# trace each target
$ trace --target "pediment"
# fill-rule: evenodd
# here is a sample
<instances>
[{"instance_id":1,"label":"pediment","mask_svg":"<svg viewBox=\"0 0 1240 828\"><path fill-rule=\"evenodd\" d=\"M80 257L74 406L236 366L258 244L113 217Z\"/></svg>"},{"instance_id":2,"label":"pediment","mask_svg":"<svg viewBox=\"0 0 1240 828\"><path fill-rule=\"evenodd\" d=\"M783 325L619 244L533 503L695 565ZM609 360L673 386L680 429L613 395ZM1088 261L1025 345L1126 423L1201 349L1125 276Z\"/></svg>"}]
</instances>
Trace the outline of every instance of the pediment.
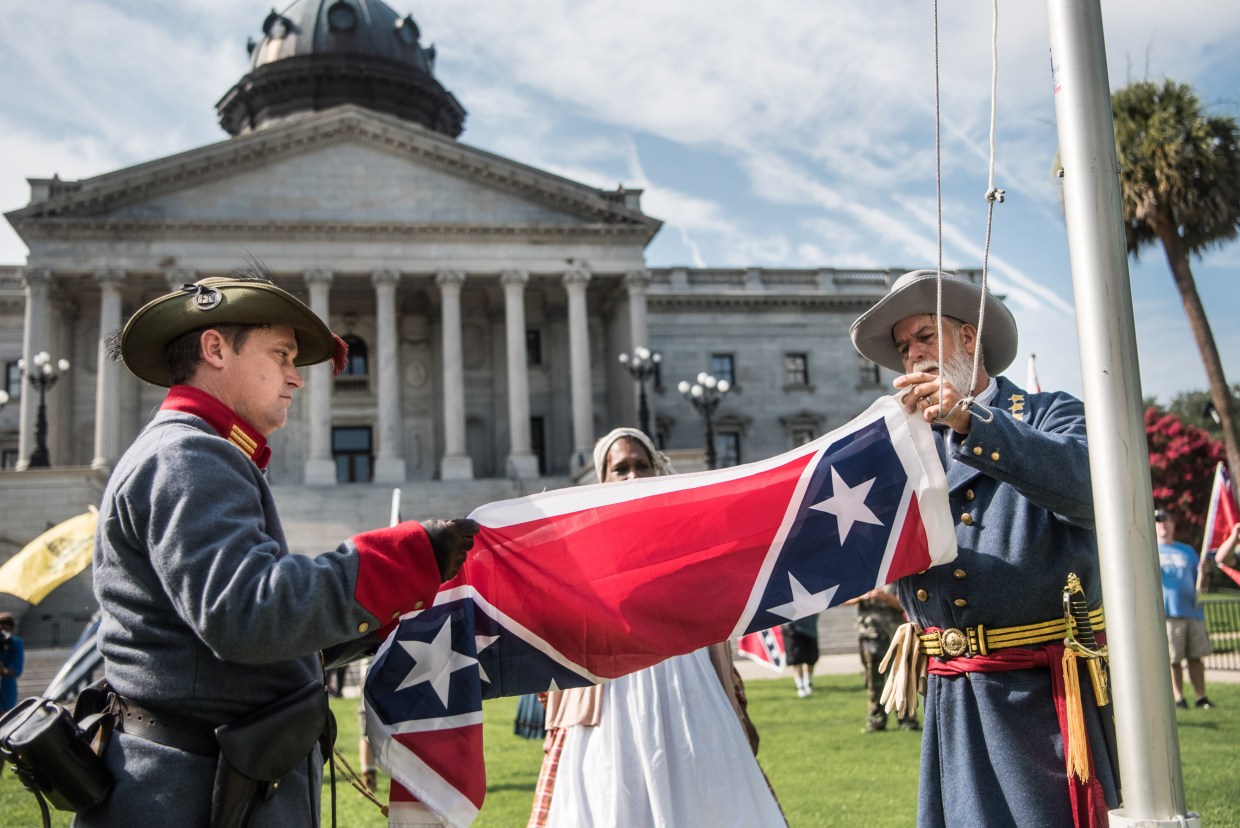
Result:
<instances>
[{"instance_id":1,"label":"pediment","mask_svg":"<svg viewBox=\"0 0 1240 828\"><path fill-rule=\"evenodd\" d=\"M288 226L503 229L530 228L565 230L591 228L653 236L661 223L631 206L635 192L601 191L468 146L401 120L348 105L197 149L78 182L53 182L43 198L6 215L22 235L71 232L74 225L115 225L129 228L234 226L238 224Z\"/></svg>"}]
</instances>

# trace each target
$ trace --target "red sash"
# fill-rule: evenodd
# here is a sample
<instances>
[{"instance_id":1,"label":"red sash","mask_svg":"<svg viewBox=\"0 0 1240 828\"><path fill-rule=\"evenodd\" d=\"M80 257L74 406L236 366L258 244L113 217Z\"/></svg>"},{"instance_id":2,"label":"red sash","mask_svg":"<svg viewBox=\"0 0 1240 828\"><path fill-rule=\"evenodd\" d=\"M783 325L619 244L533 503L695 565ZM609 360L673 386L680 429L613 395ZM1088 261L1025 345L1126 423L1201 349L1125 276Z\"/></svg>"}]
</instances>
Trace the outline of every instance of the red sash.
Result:
<instances>
[{"instance_id":1,"label":"red sash","mask_svg":"<svg viewBox=\"0 0 1240 828\"><path fill-rule=\"evenodd\" d=\"M950 677L972 672L996 672L1021 669L1044 668L1049 670L1056 710L1064 746L1065 760L1068 754L1068 732L1067 709L1063 672L1060 666L1064 651L1064 644L1049 643L1034 649L1015 647L966 658L960 657L945 661L935 658L929 659L928 672L936 676ZM1067 773L1075 828L1106 828L1109 822L1107 805L1101 784L1093 770L1093 759L1091 750L1089 781L1083 782ZM928 628L925 632L935 632L938 628Z\"/></svg>"}]
</instances>

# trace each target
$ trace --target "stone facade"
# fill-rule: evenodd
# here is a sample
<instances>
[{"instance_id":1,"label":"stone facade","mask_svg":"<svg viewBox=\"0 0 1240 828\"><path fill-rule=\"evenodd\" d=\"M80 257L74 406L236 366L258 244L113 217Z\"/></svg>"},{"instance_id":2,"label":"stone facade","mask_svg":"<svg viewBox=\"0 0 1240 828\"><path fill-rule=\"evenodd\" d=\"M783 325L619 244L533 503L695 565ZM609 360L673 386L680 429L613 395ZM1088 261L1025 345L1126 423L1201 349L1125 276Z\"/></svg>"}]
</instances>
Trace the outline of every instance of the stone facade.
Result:
<instances>
[{"instance_id":1,"label":"stone facade","mask_svg":"<svg viewBox=\"0 0 1240 828\"><path fill-rule=\"evenodd\" d=\"M45 350L73 366L47 397L51 464L107 469L162 400L163 392L100 360L101 338L145 302L182 283L227 272L252 256L365 352L364 372L332 379L322 365L309 370L286 427L273 435L273 482L324 485L356 479L392 483L468 477L534 477L575 473L597 434L637 420L637 387L616 356L642 344L663 354L659 375L647 387L654 431L668 449L701 448L704 423L674 387L702 371L732 371L733 388L714 418L725 460L746 462L779 453L854 416L888 386L876 367L858 360L846 333L851 320L883 294L899 271L647 269L643 252L660 223L641 212L639 191L598 191L481 151L398 119L347 105L191 151L79 182L33 180L31 204L7 215L31 248L26 267L0 269L0 358L7 364ZM28 389L0 412L0 443L8 468L24 468L32 449L37 396ZM341 429L359 445L341 449Z\"/></svg>"}]
</instances>

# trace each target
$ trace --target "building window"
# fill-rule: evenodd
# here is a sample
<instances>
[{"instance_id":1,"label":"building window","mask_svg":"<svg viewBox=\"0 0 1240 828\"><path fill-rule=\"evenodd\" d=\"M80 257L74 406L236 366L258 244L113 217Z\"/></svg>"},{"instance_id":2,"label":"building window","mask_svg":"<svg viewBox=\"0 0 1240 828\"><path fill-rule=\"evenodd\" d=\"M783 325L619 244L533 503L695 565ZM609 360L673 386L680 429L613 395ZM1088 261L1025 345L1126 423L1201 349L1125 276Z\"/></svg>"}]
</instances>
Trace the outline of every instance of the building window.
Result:
<instances>
[{"instance_id":1,"label":"building window","mask_svg":"<svg viewBox=\"0 0 1240 828\"><path fill-rule=\"evenodd\" d=\"M545 419L541 416L530 416L530 428L531 450L537 458L539 475L547 476L547 459L545 427Z\"/></svg>"},{"instance_id":2,"label":"building window","mask_svg":"<svg viewBox=\"0 0 1240 828\"><path fill-rule=\"evenodd\" d=\"M343 370L334 378L334 387L337 392L364 392L368 391L369 371L368 346L364 340L353 334L346 334L342 338L348 347L348 355Z\"/></svg>"},{"instance_id":3,"label":"building window","mask_svg":"<svg viewBox=\"0 0 1240 828\"><path fill-rule=\"evenodd\" d=\"M732 386L736 386L735 372L734 355L730 354L721 354L717 353L711 355L711 366L710 373L718 380L727 380Z\"/></svg>"},{"instance_id":4,"label":"building window","mask_svg":"<svg viewBox=\"0 0 1240 828\"><path fill-rule=\"evenodd\" d=\"M370 427L358 426L354 427L332 427L332 451L336 466L337 481L341 483L370 482L372 478L372 443Z\"/></svg>"},{"instance_id":5,"label":"building window","mask_svg":"<svg viewBox=\"0 0 1240 828\"><path fill-rule=\"evenodd\" d=\"M726 432L716 432L715 437L716 468L722 468L736 466L741 464L741 436L739 432L724 431Z\"/></svg>"},{"instance_id":6,"label":"building window","mask_svg":"<svg viewBox=\"0 0 1240 828\"><path fill-rule=\"evenodd\" d=\"M791 386L805 386L809 384L808 369L808 355L804 353L786 353L784 358L785 368L785 384Z\"/></svg>"},{"instance_id":7,"label":"building window","mask_svg":"<svg viewBox=\"0 0 1240 828\"><path fill-rule=\"evenodd\" d=\"M858 355L858 359L859 381L861 385L877 385L881 383L880 370L880 366L872 362L863 356Z\"/></svg>"},{"instance_id":8,"label":"building window","mask_svg":"<svg viewBox=\"0 0 1240 828\"><path fill-rule=\"evenodd\" d=\"M353 334L347 334L342 338L348 347L348 357L344 368L341 372L341 376L369 376L368 357L368 347L364 340Z\"/></svg>"},{"instance_id":9,"label":"building window","mask_svg":"<svg viewBox=\"0 0 1240 828\"><path fill-rule=\"evenodd\" d=\"M541 330L537 329L527 329L526 334L526 346L527 366L541 366L543 361L542 352Z\"/></svg>"},{"instance_id":10,"label":"building window","mask_svg":"<svg viewBox=\"0 0 1240 828\"><path fill-rule=\"evenodd\" d=\"M18 361L14 360L6 363L6 372L5 389L9 395L10 401L15 401L20 399L22 395L22 373L18 366Z\"/></svg>"},{"instance_id":11,"label":"building window","mask_svg":"<svg viewBox=\"0 0 1240 828\"><path fill-rule=\"evenodd\" d=\"M779 417L779 421L785 431L789 449L793 449L813 441L817 435L824 433L825 417L816 411L803 410Z\"/></svg>"}]
</instances>

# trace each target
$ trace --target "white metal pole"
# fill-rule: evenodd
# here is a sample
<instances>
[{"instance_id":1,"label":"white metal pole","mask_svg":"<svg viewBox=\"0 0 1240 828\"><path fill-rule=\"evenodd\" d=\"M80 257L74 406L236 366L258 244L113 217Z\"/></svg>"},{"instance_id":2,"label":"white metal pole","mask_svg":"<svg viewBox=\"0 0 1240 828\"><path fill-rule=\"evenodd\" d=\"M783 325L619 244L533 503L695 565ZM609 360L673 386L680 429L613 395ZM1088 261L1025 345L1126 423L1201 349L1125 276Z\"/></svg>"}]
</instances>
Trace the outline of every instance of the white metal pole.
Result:
<instances>
[{"instance_id":1,"label":"white metal pole","mask_svg":"<svg viewBox=\"0 0 1240 828\"><path fill-rule=\"evenodd\" d=\"M1096 520L1111 667L1123 804L1110 815L1111 825L1200 825L1200 818L1186 813L1177 731L1171 694L1160 573L1152 516L1152 494L1147 451L1111 105L1099 0L1047 0L1055 106L1063 170L1064 205L1074 290Z\"/></svg>"}]
</instances>

